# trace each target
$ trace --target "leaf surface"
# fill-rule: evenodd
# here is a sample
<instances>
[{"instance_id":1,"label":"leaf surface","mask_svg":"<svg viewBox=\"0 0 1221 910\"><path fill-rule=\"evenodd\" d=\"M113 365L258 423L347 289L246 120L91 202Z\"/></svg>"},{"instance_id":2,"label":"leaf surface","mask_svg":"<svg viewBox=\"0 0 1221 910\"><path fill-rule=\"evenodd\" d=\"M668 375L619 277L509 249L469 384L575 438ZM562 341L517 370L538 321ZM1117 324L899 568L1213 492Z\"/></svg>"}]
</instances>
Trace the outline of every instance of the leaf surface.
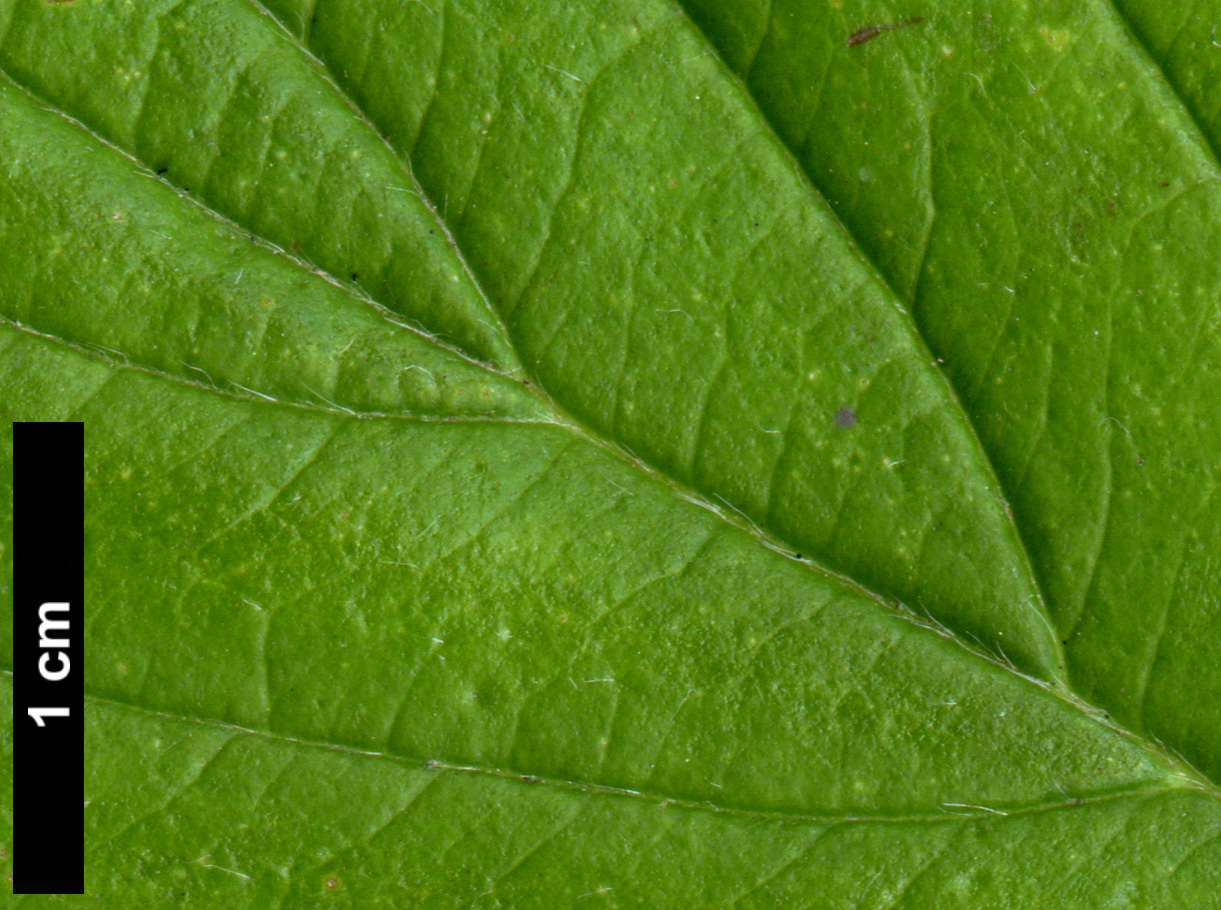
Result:
<instances>
[{"instance_id":1,"label":"leaf surface","mask_svg":"<svg viewBox=\"0 0 1221 910\"><path fill-rule=\"evenodd\" d=\"M1221 645L1221 282L1214 256L1221 200L1204 44L1185 51L1149 11L1064 2L1037 11L982 2L847 45L861 25L901 21L890 9L819 4L378 2L4 0L0 19L0 383L9 420L84 420L87 428L87 889L107 905L586 907L1219 906ZM79 899L27 897L18 906L76 904Z\"/></svg>"},{"instance_id":2,"label":"leaf surface","mask_svg":"<svg viewBox=\"0 0 1221 910\"><path fill-rule=\"evenodd\" d=\"M997 471L1058 634L1073 687L1136 729L1171 743L1216 778L1221 765L1221 556L1221 311L1218 260L1221 176L1216 72L1221 60L1209 37L1221 14L1215 1L1167 16L1160 4L1050 3L1030 15L1011 3L973 4L938 16L917 31L888 33L895 55L839 42L857 10L817 17L798 15L799 4L779 2L763 10L697 1L695 12L803 166L909 306L925 339L941 359ZM897 64L912 74L897 92L887 80ZM924 237L921 246L891 241L905 231ZM896 125L911 153L895 157Z\"/></svg>"}]
</instances>

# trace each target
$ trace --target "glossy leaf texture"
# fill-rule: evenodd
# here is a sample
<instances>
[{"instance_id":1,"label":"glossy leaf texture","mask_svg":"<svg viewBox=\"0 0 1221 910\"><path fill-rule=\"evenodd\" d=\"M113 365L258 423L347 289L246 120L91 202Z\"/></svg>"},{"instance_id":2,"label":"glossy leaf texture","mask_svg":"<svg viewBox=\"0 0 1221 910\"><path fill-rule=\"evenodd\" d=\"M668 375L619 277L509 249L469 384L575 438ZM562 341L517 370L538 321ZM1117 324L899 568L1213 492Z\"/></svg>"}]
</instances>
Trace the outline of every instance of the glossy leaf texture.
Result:
<instances>
[{"instance_id":1,"label":"glossy leaf texture","mask_svg":"<svg viewBox=\"0 0 1221 910\"><path fill-rule=\"evenodd\" d=\"M22 897L14 906L387 907L1221 907L1221 184L1211 28L1221 4L1206 0L1170 23L1153 4L975 2L936 10L818 0L637 2L120 0L0 1L0 402L9 420L84 420L87 434L87 897ZM12 638L4 639L2 696L11 701ZM918 21L848 44L859 28Z\"/></svg>"}]
</instances>

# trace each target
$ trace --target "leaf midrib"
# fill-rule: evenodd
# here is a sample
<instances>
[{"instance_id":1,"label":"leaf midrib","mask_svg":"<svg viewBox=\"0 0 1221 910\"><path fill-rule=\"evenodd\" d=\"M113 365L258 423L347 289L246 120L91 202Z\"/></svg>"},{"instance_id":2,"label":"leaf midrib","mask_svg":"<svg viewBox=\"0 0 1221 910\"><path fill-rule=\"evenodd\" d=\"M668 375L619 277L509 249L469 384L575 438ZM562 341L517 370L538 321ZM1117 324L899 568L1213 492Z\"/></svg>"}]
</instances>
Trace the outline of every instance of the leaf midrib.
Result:
<instances>
[{"instance_id":1,"label":"leaf midrib","mask_svg":"<svg viewBox=\"0 0 1221 910\"><path fill-rule=\"evenodd\" d=\"M116 370L127 370L190 389L218 395L223 398L247 404L265 404L311 414L323 414L344 420L389 420L408 423L485 424L562 426L558 421L539 418L469 414L443 415L407 412L355 411L340 407L330 407L303 401L280 398L246 388L231 380L229 384L242 391L237 391L217 385L211 385L182 375L170 373L145 364L129 360L120 361L86 343L76 342L56 335L43 332L0 314L0 325L44 341L59 345L77 354L103 363ZM74 414L91 399L86 399L69 415Z\"/></svg>"},{"instance_id":2,"label":"leaf midrib","mask_svg":"<svg viewBox=\"0 0 1221 910\"><path fill-rule=\"evenodd\" d=\"M366 749L330 741L294 736L265 728L249 727L214 718L199 717L151 708L105 696L85 695L85 702L175 723L187 723L259 738L266 741L296 748L315 749L406 765L422 770L476 775L590 795L618 796L658 805L741 818L826 825L851 823L906 824L947 821L956 817L979 819L1040 814L1065 808L1202 789L1192 780L1170 775L1157 784L1136 784L1129 787L1064 794L1063 798L995 809L990 807L946 803L941 812L896 814L846 811L840 813L818 814L715 805L710 801L692 801L645 790L634 790L587 781L537 776L527 772L480 765L458 764L392 752ZM0 675L12 681L13 672L0 669Z\"/></svg>"}]
</instances>

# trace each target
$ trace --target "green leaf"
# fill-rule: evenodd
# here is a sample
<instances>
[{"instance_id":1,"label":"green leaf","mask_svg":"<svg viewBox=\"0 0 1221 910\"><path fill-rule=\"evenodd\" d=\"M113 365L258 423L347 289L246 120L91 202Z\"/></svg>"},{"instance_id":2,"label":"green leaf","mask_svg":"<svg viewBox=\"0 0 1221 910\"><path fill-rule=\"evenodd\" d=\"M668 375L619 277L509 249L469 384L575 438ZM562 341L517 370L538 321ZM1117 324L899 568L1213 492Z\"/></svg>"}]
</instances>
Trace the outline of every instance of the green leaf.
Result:
<instances>
[{"instance_id":1,"label":"green leaf","mask_svg":"<svg viewBox=\"0 0 1221 910\"><path fill-rule=\"evenodd\" d=\"M87 897L27 897L16 906L387 907L1221 907L1221 167L1218 163L1216 0L1169 19L1152 3L974 3L941 11L815 0L559 3L424 0L151 0L0 1L0 404L9 420L84 420L87 440ZM11 701L12 639L5 636L0 697ZM923 19L847 44L858 28ZM4 862L12 869L11 804L4 803Z\"/></svg>"}]
</instances>

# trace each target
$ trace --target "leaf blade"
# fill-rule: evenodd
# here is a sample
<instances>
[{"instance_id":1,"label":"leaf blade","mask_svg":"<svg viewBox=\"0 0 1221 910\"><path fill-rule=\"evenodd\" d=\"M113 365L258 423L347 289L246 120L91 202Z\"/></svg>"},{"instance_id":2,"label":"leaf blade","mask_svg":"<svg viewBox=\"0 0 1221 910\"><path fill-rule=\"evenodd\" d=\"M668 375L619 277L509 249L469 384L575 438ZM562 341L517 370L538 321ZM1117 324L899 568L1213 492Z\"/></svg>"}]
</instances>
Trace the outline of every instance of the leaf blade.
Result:
<instances>
[{"instance_id":1,"label":"leaf blade","mask_svg":"<svg viewBox=\"0 0 1221 910\"><path fill-rule=\"evenodd\" d=\"M161 350L192 341L97 321L70 291L37 309L5 287L7 314L0 336L9 417L84 417L103 434L92 442L91 580L108 580L91 620L90 714L101 743L141 744L154 765L166 730L209 728L214 749L177 769L180 784L134 788L119 748L93 767L107 821L93 865L111 902L172 897L127 851L226 905L331 900L392 904L408 887L422 900L527 906L540 892L571 904L643 894L654 904L971 905L971 901L1204 905L1216 893L1216 788L1167 751L1116 726L1064 688L1039 589L987 458L1010 487L1016 447L976 429L990 392L961 380L989 350L947 358L957 392L939 377L921 335L957 342L953 308L930 320L939 293L970 275L936 273L971 237L968 225L939 229L917 178L885 213L931 229L895 254L855 232L887 275L879 278L830 208L775 134L788 138L731 79L676 6L526 13L511 4L472 7L333 3L289 12L344 89L242 3L156 8L145 20L234 27L248 45L219 44L216 57L245 60L243 95L318 88L324 147L366 149L386 176L413 166L427 189L367 251L349 241L364 227L358 210L312 239L334 273L403 239L413 253L376 296L458 327L459 345L390 330L353 349L378 307L263 249L244 257L259 288L289 288L293 312L333 321L323 333L306 318L298 337L326 349L305 371L233 350L208 362L206 386ZM1211 706L1177 683L1211 684L1213 553L1207 372L1216 337L1203 319L1188 364L1201 369L1177 401L1199 421L1158 448L1171 479L1140 502L1176 500L1171 539L1187 542L1156 637L1136 621L1119 582L1142 564L1175 565L1149 535L1110 548L1096 578L1054 540L1030 546L1032 523L1095 509L1092 491L1046 510L1032 493L1018 522L1041 573L1093 592L1089 649L1076 645L1073 683L1102 689L1156 663L1127 719L1152 710L1207 754ZM125 61L158 70L157 120L92 91L114 78L109 57L58 70L30 56L34 34L60 41L72 9L85 10L107 39L122 37L105 5L4 4L0 64L110 140L147 156L166 141L175 177L204 174L203 200L224 212L225 187L181 132L241 95L225 66L207 71L208 33L116 43ZM102 207L98 185L123 199L148 181L158 210L197 240L177 248L152 242L110 270L79 254L68 273L131 284L150 254L190 261L189 281L218 284L190 253L234 242L231 226L205 238L199 210L146 177L110 184L119 158L5 82L7 159L47 169L0 201L14 244L0 274L22 276L33 261L50 189L72 187L56 153L90 173L74 220ZM1054 680L1041 684L918 622L858 585L774 552L794 547L890 596L928 594L932 612ZM429 369L440 361L495 402L428 398L392 382L373 393L336 381L335 370ZM314 775L337 788L314 807L345 812L346 847L285 821L286 794ZM1023 428L1053 452L1123 448L1126 413L1083 433L1071 413ZM268 236L319 220L316 182L278 182L290 202L234 219ZM785 33L747 27L742 64L760 74L810 75L776 49ZM954 101L927 122L970 125L974 87L925 82L909 63L907 87ZM1182 232L1209 219L1213 196L1190 190L1144 220ZM577 417L479 363L499 343ZM1169 402L1164 351L1141 363L1138 322L1118 347ZM854 376L803 386L807 358L818 372L867 362L870 393L850 398ZM906 46L889 32L856 59L885 74ZM207 86L176 124L164 86L196 90L172 60ZM761 415L779 418L793 450L768 461ZM1167 160L1186 172L1197 154L1178 120ZM978 162L980 146L931 148L928 163ZM352 762L368 762L354 801L335 796ZM90 243L128 253L132 238L106 224ZM345 90L373 115L341 131ZM460 253L412 234L452 224ZM1090 19L1094 47L1114 46L1114 22ZM1184 279L1208 283L1211 271L1179 252ZM1074 46L1049 24L1041 59ZM916 330L891 287L917 293ZM1120 54L1149 96L1147 61ZM1057 404L1056 369L1051 382L1029 417ZM1110 542L1134 523L1120 498ZM122 801L150 798L144 816L123 817ZM914 528L921 533L915 569L902 558ZM1165 342L1188 336L1175 324L1147 335ZM380 147L370 123L384 124L395 153ZM1056 476L1034 459L1034 485ZM933 405L895 410L917 393ZM1132 660L1134 641L1157 659Z\"/></svg>"},{"instance_id":2,"label":"leaf blade","mask_svg":"<svg viewBox=\"0 0 1221 910\"><path fill-rule=\"evenodd\" d=\"M763 9L693 1L686 6L741 73L764 113L895 288L905 288L919 331L944 364L1008 498L1066 657L1071 685L1131 727L1170 743L1216 779L1221 747L1213 666L1221 643L1216 607L1221 600L1221 514L1216 497L1221 451L1217 372L1221 365L1221 278L1213 256L1221 195L1208 75L1217 61L1203 37L1211 27L1208 6L1177 17L1140 3L1051 4L1033 10L990 2L944 12L886 44L852 49L837 46L837 35L852 30L847 14L807 16L801 3L780 2ZM1166 67L1164 74L1134 41L1128 21ZM1174 657L1159 657L1167 637Z\"/></svg>"}]
</instances>

